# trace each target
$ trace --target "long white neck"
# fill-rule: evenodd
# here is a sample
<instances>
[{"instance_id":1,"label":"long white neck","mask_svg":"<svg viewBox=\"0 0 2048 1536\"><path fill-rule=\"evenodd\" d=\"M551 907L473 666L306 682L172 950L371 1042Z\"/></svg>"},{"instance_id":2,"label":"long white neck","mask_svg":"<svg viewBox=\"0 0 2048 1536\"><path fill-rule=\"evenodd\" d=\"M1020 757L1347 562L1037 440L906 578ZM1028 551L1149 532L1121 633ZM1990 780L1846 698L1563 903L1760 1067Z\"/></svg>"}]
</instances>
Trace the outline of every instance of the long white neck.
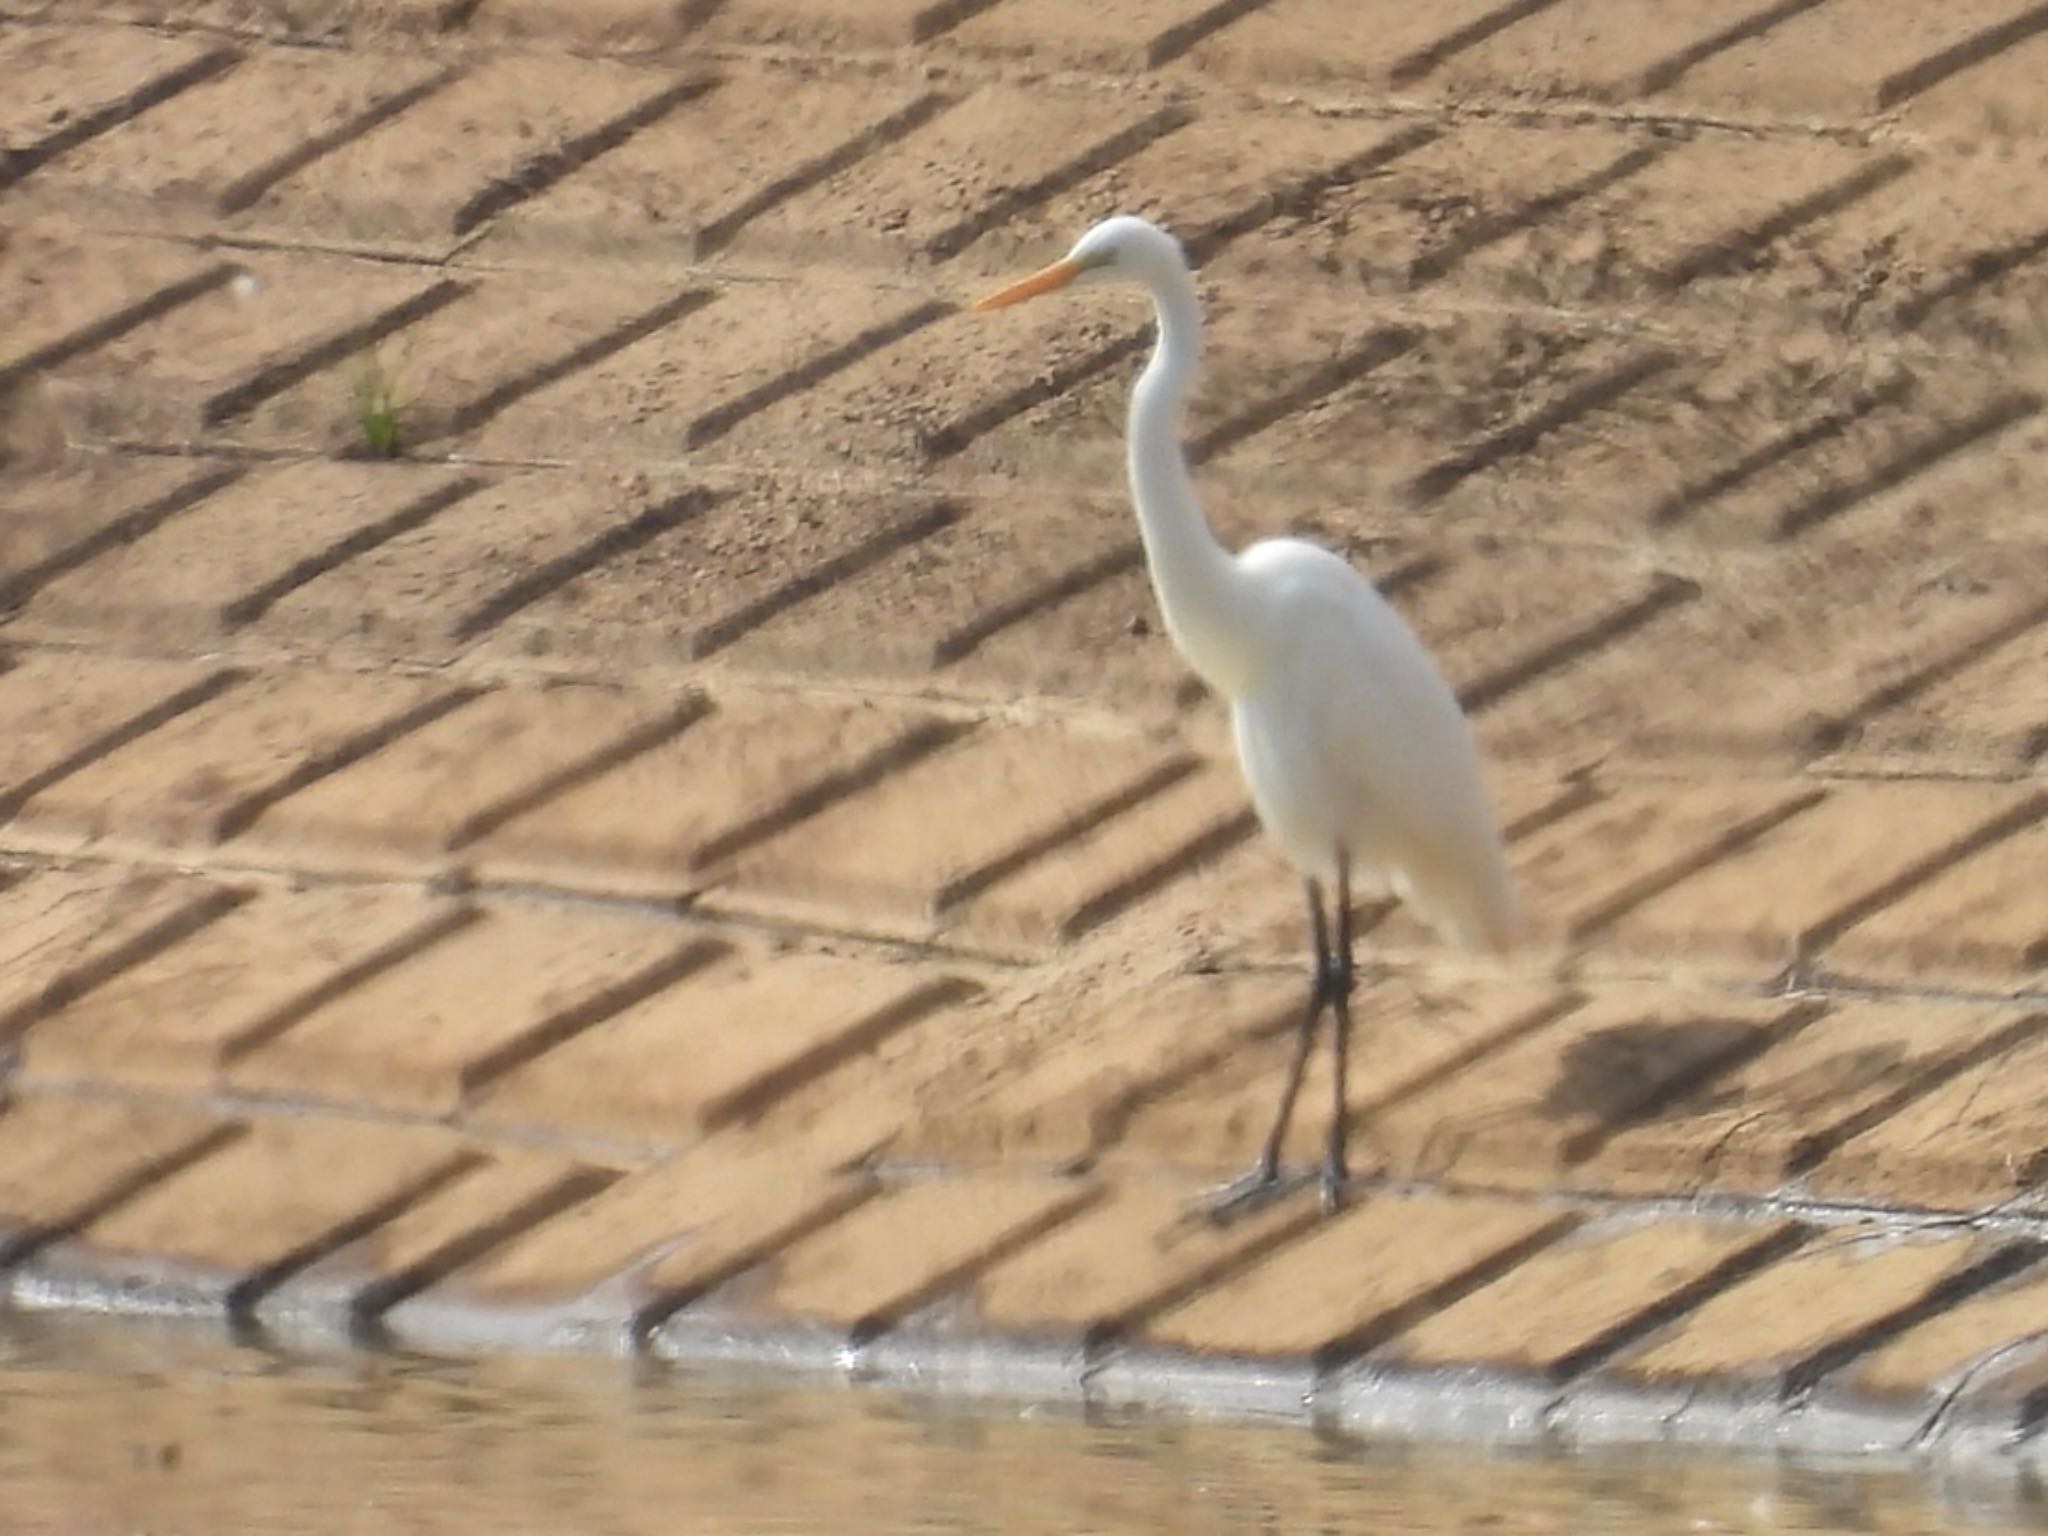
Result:
<instances>
[{"instance_id":1,"label":"long white neck","mask_svg":"<svg viewBox=\"0 0 2048 1536\"><path fill-rule=\"evenodd\" d=\"M1184 269L1165 274L1151 283L1159 331L1153 352L1131 395L1128 429L1128 471L1150 573L1169 635L1187 662L1212 688L1229 698L1248 686L1254 666L1252 597L1232 555L1215 538L1200 509L1178 438L1180 408L1199 364L1200 314L1192 278Z\"/></svg>"}]
</instances>

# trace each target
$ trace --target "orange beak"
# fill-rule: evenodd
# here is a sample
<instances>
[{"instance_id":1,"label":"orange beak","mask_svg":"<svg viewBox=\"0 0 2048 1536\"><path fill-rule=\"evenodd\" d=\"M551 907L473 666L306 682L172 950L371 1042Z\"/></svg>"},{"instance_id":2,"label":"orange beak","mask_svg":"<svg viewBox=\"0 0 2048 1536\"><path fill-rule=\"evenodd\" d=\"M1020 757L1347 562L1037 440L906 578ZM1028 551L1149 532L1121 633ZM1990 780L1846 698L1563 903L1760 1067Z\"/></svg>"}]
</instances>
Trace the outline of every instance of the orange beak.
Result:
<instances>
[{"instance_id":1,"label":"orange beak","mask_svg":"<svg viewBox=\"0 0 2048 1536\"><path fill-rule=\"evenodd\" d=\"M974 312L984 312L1010 306L1068 285L1076 279L1084 269L1081 263L1070 259L1062 259L1029 276L979 299L971 306Z\"/></svg>"}]
</instances>

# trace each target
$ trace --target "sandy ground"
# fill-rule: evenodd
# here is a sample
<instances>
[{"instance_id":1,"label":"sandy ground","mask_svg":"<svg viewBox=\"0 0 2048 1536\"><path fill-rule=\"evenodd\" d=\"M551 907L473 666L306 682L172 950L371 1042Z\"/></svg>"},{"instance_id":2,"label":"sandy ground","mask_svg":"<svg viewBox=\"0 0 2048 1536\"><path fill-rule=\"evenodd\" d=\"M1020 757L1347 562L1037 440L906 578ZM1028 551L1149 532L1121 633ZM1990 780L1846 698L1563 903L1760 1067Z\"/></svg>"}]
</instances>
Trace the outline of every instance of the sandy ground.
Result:
<instances>
[{"instance_id":1,"label":"sandy ground","mask_svg":"<svg viewBox=\"0 0 2048 1536\"><path fill-rule=\"evenodd\" d=\"M1894 1435L1968 1422L2029 1435L2047 1421L2048 1178L2048 787L2045 18L2012 0L1737 3L1078 0L393 0L336 9L279 0L0 3L0 849L0 1266L30 1302L100 1288L257 1319L329 1314L385 1336L514 1313L687 1353L704 1333L793 1328L866 1349L926 1338L1039 1340L1083 1360L1247 1360L1343 1382L1511 1381L1555 1424L1597 1400L1872 1409ZM1251 827L1220 724L1159 633L1121 484L1120 404L1144 340L1133 301L1091 293L984 320L959 306L1114 210L1166 220L1201 259L1211 358L1188 438L1220 530L1314 532L1371 568L1436 651L1475 715L1537 936L1505 962L1467 960L1400 913L1367 910L1354 1207L1330 1223L1299 1202L1222 1233L1182 1222L1191 1193L1250 1159L1277 1087L1305 957L1295 883ZM370 452L363 401L394 400L398 456Z\"/></svg>"}]
</instances>

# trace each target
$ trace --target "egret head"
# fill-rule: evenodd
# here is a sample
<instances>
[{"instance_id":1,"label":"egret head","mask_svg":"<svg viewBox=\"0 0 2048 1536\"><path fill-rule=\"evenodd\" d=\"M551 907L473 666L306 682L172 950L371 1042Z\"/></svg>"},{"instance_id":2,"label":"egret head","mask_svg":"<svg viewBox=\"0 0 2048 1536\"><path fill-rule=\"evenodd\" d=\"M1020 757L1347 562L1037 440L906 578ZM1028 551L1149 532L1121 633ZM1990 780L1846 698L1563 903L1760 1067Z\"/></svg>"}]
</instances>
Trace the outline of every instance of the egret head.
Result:
<instances>
[{"instance_id":1,"label":"egret head","mask_svg":"<svg viewBox=\"0 0 2048 1536\"><path fill-rule=\"evenodd\" d=\"M977 312L1005 307L1059 288L1084 284L1121 281L1156 287L1188 271L1179 242L1144 218L1121 214L1104 220L1085 231L1063 259L974 303Z\"/></svg>"}]
</instances>

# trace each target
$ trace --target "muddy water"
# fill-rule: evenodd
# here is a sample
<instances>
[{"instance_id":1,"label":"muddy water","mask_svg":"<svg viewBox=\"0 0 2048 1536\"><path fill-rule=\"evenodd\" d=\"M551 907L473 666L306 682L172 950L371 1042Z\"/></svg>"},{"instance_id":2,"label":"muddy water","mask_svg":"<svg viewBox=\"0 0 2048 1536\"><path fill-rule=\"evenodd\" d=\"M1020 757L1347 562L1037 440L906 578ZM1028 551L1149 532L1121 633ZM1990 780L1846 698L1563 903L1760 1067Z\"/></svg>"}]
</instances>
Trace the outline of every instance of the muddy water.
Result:
<instances>
[{"instance_id":1,"label":"muddy water","mask_svg":"<svg viewBox=\"0 0 2048 1536\"><path fill-rule=\"evenodd\" d=\"M1071 1416L932 1404L875 1390L691 1377L583 1359L496 1361L478 1365L233 1347L193 1330L14 1323L0 1325L0 1530L11 1536L192 1536L351 1533L385 1536L676 1533L1061 1533L1309 1532L1332 1536L1485 1531L1643 1536L1700 1532L1916 1532L2041 1530L2048 1513L2021 1488L1993 1481L1943 1487L1925 1476L1682 1456L1561 1460L1327 1443L1299 1430L1155 1420L1090 1423Z\"/></svg>"}]
</instances>

